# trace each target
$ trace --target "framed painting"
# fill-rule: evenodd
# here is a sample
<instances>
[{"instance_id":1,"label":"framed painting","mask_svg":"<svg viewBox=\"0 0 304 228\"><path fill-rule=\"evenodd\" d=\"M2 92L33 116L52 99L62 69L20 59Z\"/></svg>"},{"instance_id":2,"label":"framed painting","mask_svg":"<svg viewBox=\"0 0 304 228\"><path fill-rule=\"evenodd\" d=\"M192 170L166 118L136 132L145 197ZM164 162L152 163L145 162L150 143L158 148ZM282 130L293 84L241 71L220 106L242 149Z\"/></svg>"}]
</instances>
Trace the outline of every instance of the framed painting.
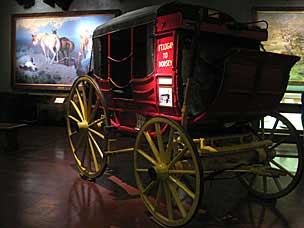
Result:
<instances>
[{"instance_id":1,"label":"framed painting","mask_svg":"<svg viewBox=\"0 0 304 228\"><path fill-rule=\"evenodd\" d=\"M254 13L257 20L263 20L267 21L268 25L268 40L263 43L264 48L268 51L278 53L280 53L300 56L301 58L294 66L291 70L290 75L287 91L300 92L304 91L304 25L304 8L275 8L271 7L263 8L256 7L258 8L254 8Z\"/></svg>"},{"instance_id":2,"label":"framed painting","mask_svg":"<svg viewBox=\"0 0 304 228\"><path fill-rule=\"evenodd\" d=\"M14 89L47 90L69 90L75 79L80 75L87 73L89 67L94 65L90 62L92 47L92 35L95 28L120 14L120 10L113 10L111 11L97 11L46 13L32 14L18 14L12 16L12 80Z\"/></svg>"}]
</instances>

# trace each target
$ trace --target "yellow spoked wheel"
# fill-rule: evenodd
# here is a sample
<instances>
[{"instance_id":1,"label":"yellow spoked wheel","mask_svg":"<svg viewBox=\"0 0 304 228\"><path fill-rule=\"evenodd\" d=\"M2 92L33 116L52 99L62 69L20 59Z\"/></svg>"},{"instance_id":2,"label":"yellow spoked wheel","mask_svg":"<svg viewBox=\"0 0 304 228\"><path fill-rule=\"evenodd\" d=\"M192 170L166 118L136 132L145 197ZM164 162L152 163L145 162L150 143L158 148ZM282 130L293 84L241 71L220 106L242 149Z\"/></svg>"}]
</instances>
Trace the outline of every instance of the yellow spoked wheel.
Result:
<instances>
[{"instance_id":1,"label":"yellow spoked wheel","mask_svg":"<svg viewBox=\"0 0 304 228\"><path fill-rule=\"evenodd\" d=\"M105 133L105 128L108 124L107 107L106 107L104 98L96 82L88 76L80 76L74 83L70 92L67 109L67 128L69 141L76 163L81 175L90 179L94 179L102 174L106 166L106 156L104 152L107 144L107 137Z\"/></svg>"},{"instance_id":2,"label":"yellow spoked wheel","mask_svg":"<svg viewBox=\"0 0 304 228\"><path fill-rule=\"evenodd\" d=\"M263 140L267 139L272 141L272 144L265 149L269 151L270 156L264 164L262 164L265 168L261 175L255 174L246 174L241 176L241 182L248 188L250 193L262 199L273 199L285 196L295 188L301 178L303 171L303 157L301 140L297 131L290 121L280 114L278 113L273 113L273 114L263 117L259 122L256 133L259 139Z\"/></svg>"},{"instance_id":3,"label":"yellow spoked wheel","mask_svg":"<svg viewBox=\"0 0 304 228\"><path fill-rule=\"evenodd\" d=\"M189 222L195 213L199 203L202 189L202 171L198 153L190 138L179 124L169 119L162 117L155 117L146 122L141 129L136 139L134 157L135 178L142 198L145 205L156 221L167 226L180 226Z\"/></svg>"}]
</instances>

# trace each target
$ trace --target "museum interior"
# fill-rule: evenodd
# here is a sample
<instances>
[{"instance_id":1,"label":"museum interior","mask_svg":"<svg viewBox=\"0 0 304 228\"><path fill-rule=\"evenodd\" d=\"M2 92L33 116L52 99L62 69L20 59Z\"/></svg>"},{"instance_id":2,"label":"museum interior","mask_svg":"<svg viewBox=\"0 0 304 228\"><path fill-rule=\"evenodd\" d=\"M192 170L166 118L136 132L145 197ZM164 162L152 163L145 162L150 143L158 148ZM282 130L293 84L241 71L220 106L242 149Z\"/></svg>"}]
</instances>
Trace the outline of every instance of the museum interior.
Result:
<instances>
[{"instance_id":1,"label":"museum interior","mask_svg":"<svg viewBox=\"0 0 304 228\"><path fill-rule=\"evenodd\" d=\"M187 227L294 228L303 227L304 191L303 121L304 115L304 52L304 2L299 0L193 0L183 1L143 0L12 0L0 2L0 51L0 175L2 179L0 191L0 228L128 228Z\"/></svg>"}]
</instances>

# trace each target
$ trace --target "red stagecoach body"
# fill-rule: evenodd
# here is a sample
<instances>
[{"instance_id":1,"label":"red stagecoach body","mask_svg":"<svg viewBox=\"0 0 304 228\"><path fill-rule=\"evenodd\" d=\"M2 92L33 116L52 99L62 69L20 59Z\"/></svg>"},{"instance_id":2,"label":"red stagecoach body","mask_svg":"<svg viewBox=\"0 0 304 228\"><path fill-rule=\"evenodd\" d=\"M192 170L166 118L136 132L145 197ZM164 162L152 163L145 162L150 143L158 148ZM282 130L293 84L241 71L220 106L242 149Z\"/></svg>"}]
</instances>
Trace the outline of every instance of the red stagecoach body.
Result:
<instances>
[{"instance_id":1,"label":"red stagecoach body","mask_svg":"<svg viewBox=\"0 0 304 228\"><path fill-rule=\"evenodd\" d=\"M221 12L212 9L179 4L149 7L126 14L98 27L95 31L93 36L95 69L94 74L102 92L105 96L109 110L113 112L112 125L127 131L137 131L145 119L155 116L165 116L178 121L182 120L181 112L184 99L187 78L191 78L188 107L188 121L197 125L220 126L228 122L245 121L258 118L274 110L279 103L286 88L289 76L289 70L298 59L297 57L259 51L261 41L267 40L267 30L235 22L231 17ZM201 18L198 26L197 19L201 11ZM195 38L197 43L194 51Z\"/></svg>"}]
</instances>

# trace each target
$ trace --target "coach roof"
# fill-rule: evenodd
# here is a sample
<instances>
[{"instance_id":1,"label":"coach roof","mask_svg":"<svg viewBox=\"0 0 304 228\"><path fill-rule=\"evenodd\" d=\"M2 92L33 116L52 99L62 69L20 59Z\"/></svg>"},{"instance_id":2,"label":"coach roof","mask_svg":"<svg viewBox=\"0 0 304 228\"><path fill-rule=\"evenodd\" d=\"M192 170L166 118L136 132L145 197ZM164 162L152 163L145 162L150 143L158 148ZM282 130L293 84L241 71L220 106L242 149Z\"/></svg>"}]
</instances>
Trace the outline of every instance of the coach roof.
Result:
<instances>
[{"instance_id":1,"label":"coach roof","mask_svg":"<svg viewBox=\"0 0 304 228\"><path fill-rule=\"evenodd\" d=\"M155 6L146 7L123 14L101 25L96 28L93 34L93 38L109 33L120 30L132 27L143 24L146 24L155 20L157 15L157 10L158 10L160 6L158 5L153 5Z\"/></svg>"},{"instance_id":2,"label":"coach roof","mask_svg":"<svg viewBox=\"0 0 304 228\"><path fill-rule=\"evenodd\" d=\"M200 8L207 10L208 8L203 6L199 4L192 4L191 1L180 0L164 4L159 5L155 5L147 7L125 13L101 25L96 28L93 34L93 38L124 29L133 27L144 24L150 23L155 21L157 16L166 14L178 11L181 11L186 14L193 19L197 18L198 10ZM220 15L225 17L225 19L230 21L234 19L228 15L216 10Z\"/></svg>"}]
</instances>

